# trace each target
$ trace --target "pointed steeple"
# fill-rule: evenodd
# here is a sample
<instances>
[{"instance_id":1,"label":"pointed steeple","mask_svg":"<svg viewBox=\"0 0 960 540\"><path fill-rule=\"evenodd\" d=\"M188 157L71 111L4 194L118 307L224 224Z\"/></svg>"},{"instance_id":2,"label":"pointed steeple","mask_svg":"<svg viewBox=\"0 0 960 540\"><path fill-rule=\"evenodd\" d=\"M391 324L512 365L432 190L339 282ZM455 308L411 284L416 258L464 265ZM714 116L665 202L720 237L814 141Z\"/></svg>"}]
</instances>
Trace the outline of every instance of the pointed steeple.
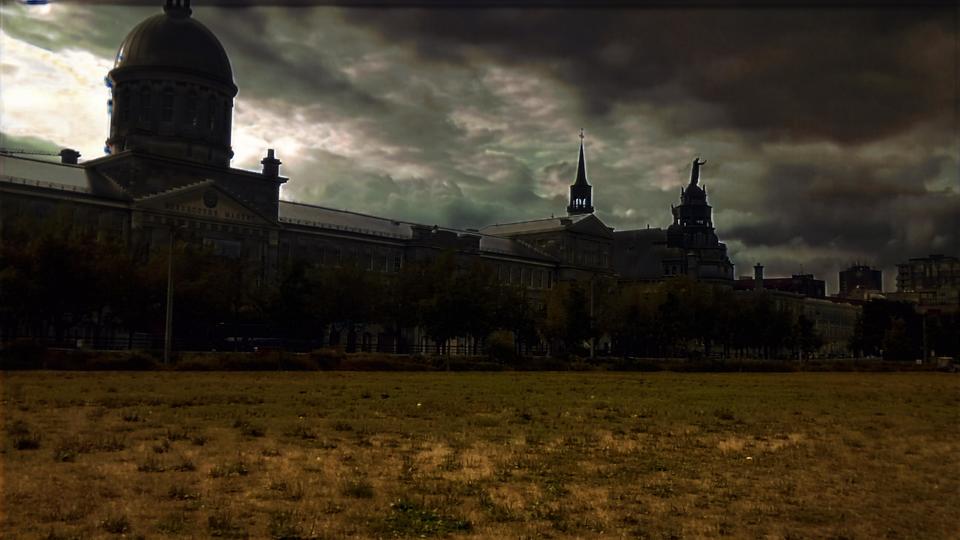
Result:
<instances>
[{"instance_id":1,"label":"pointed steeple","mask_svg":"<svg viewBox=\"0 0 960 540\"><path fill-rule=\"evenodd\" d=\"M570 202L567 209L569 215L593 213L594 209L592 205L592 188L587 180L584 150L584 135L582 127L579 135L581 140L579 154L578 167L576 180L570 188Z\"/></svg>"},{"instance_id":2,"label":"pointed steeple","mask_svg":"<svg viewBox=\"0 0 960 540\"><path fill-rule=\"evenodd\" d=\"M585 167L584 146L583 142L584 136L583 130L581 127L580 137L581 141L579 155L577 175L575 185L589 185L587 180Z\"/></svg>"}]
</instances>

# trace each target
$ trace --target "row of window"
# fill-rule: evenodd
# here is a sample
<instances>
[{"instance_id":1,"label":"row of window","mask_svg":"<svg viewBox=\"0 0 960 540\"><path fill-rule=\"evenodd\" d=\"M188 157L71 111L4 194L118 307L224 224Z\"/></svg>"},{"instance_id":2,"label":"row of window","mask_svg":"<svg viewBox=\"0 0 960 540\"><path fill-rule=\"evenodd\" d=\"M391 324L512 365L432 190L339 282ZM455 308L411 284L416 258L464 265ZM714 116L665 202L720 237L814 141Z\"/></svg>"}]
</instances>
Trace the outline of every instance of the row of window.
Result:
<instances>
[{"instance_id":1,"label":"row of window","mask_svg":"<svg viewBox=\"0 0 960 540\"><path fill-rule=\"evenodd\" d=\"M297 256L307 258L318 264L328 266L341 266L349 264L354 264L365 270L387 273L394 272L399 272L402 267L403 259L401 253L383 254L377 254L367 251L362 251L357 249L343 250L337 247L314 245L309 247L300 247ZM285 242L282 246L284 260L290 260L290 245Z\"/></svg>"},{"instance_id":2,"label":"row of window","mask_svg":"<svg viewBox=\"0 0 960 540\"><path fill-rule=\"evenodd\" d=\"M135 121L144 124L149 124L155 120L155 107L159 106L159 118L161 122L171 124L176 123L191 130L213 133L219 130L229 134L230 118L232 111L230 100L213 94L203 94L195 89L175 89L170 86L164 86L156 96L155 87L150 84L132 88L125 86L115 90L115 109L118 121L125 122Z\"/></svg>"},{"instance_id":3,"label":"row of window","mask_svg":"<svg viewBox=\"0 0 960 540\"><path fill-rule=\"evenodd\" d=\"M549 270L526 268L517 266L497 264L497 278L498 282L506 284L517 285L529 288L542 289L549 289L553 287L553 275Z\"/></svg>"}]
</instances>

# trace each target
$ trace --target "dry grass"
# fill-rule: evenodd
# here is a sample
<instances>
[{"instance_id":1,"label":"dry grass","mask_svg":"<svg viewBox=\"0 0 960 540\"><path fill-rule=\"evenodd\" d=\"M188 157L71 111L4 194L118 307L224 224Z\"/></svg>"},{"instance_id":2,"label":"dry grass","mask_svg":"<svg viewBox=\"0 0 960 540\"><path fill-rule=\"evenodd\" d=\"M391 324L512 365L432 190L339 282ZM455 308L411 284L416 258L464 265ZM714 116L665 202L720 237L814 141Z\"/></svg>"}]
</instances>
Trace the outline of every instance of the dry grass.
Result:
<instances>
[{"instance_id":1,"label":"dry grass","mask_svg":"<svg viewBox=\"0 0 960 540\"><path fill-rule=\"evenodd\" d=\"M0 483L3 511L0 538L140 537L303 538L456 536L484 538L527 537L671 538L734 537L765 538L952 538L960 528L958 415L960 411L960 378L945 374L762 374L452 373L33 373L2 373L3 438Z\"/></svg>"}]
</instances>

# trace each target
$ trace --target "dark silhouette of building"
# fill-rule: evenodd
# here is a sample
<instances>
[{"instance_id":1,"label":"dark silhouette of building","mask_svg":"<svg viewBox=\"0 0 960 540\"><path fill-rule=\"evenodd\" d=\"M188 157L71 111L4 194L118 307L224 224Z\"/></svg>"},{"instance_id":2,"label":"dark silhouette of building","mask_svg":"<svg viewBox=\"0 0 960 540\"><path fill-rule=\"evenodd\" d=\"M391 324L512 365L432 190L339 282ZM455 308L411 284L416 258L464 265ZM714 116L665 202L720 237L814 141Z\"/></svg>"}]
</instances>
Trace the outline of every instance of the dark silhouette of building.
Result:
<instances>
[{"instance_id":1,"label":"dark silhouette of building","mask_svg":"<svg viewBox=\"0 0 960 540\"><path fill-rule=\"evenodd\" d=\"M844 298L865 299L873 293L878 293L882 292L883 287L881 270L874 269L866 265L854 264L847 269L839 272L839 289L838 296Z\"/></svg>"},{"instance_id":2,"label":"dark silhouette of building","mask_svg":"<svg viewBox=\"0 0 960 540\"><path fill-rule=\"evenodd\" d=\"M742 277L737 280L734 285L735 290L762 290L788 292L810 298L826 298L825 282L814 278L813 274L795 274L788 278L764 278L763 273L763 266L758 263L755 267L755 277Z\"/></svg>"},{"instance_id":3,"label":"dark silhouette of building","mask_svg":"<svg viewBox=\"0 0 960 540\"><path fill-rule=\"evenodd\" d=\"M933 306L950 311L957 311L960 307L960 261L957 257L940 254L932 254L927 257L911 258L905 263L898 264L897 285L897 292L888 294L887 298L912 302L926 309Z\"/></svg>"},{"instance_id":4,"label":"dark silhouette of building","mask_svg":"<svg viewBox=\"0 0 960 540\"><path fill-rule=\"evenodd\" d=\"M718 283L731 284L733 280L734 268L727 255L726 246L718 240L712 220L712 208L707 202L706 190L699 185L700 167L706 163L698 159L693 160L690 183L686 188L681 188L680 206L672 206L673 222L665 231L661 229L646 229L615 232L615 267L623 281L645 281L661 279L666 276L684 275L699 280Z\"/></svg>"},{"instance_id":5,"label":"dark silhouette of building","mask_svg":"<svg viewBox=\"0 0 960 540\"><path fill-rule=\"evenodd\" d=\"M916 292L941 288L960 288L960 260L956 257L939 254L932 254L927 257L911 258L906 263L898 264L897 286L898 292Z\"/></svg>"},{"instance_id":6,"label":"dark silhouette of building","mask_svg":"<svg viewBox=\"0 0 960 540\"><path fill-rule=\"evenodd\" d=\"M615 277L625 280L657 280L676 275L730 284L734 269L715 233L705 190L698 185L701 161L695 159L690 183L682 192L680 206L673 208L674 222L669 228L615 232L593 213L592 187L588 182L582 129L576 177L571 186L567 216L487 226L479 230L458 230L279 200L279 187L290 179L280 175L281 162L269 148L258 172L230 167L233 101L238 91L226 51L213 33L193 18L189 0L167 0L162 12L138 24L123 41L107 80L112 93L112 112L105 156L82 162L75 150L62 150L60 163L0 152L0 223L24 216L43 218L58 212L68 214L76 226L118 239L142 253L166 252L172 237L211 248L215 253L234 259L262 284L276 279L296 259L320 266L358 265L368 271L396 274L406 262L428 259L451 249L462 259L481 261L495 271L501 282L523 286L532 292L527 296L535 305L559 281Z\"/></svg>"}]
</instances>

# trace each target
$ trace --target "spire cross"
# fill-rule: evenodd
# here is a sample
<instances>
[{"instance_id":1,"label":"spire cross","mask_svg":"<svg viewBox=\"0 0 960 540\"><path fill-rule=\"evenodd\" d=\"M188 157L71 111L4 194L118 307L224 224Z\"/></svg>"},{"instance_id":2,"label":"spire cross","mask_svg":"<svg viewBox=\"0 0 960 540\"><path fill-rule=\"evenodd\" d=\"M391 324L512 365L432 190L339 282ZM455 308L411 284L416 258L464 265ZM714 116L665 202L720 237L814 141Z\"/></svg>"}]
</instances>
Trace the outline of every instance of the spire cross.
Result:
<instances>
[{"instance_id":1,"label":"spire cross","mask_svg":"<svg viewBox=\"0 0 960 540\"><path fill-rule=\"evenodd\" d=\"M584 130L585 129L581 128L580 129L579 139L580 138L582 142L584 138Z\"/></svg>"}]
</instances>

